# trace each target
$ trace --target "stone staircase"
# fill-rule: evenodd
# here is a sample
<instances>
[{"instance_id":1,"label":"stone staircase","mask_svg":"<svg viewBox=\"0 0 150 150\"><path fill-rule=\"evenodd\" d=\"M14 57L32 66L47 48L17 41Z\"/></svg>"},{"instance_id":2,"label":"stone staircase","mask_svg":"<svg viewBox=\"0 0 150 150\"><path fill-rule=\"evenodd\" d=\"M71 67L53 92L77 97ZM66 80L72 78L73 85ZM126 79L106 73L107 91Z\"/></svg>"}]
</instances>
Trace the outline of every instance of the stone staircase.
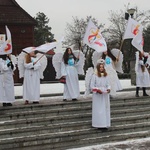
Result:
<instances>
[{"instance_id":1,"label":"stone staircase","mask_svg":"<svg viewBox=\"0 0 150 150\"><path fill-rule=\"evenodd\" d=\"M15 105L11 107L0 107L0 150L58 150L62 150L74 148L78 148L84 146L94 145L98 144L135 139L150 137L150 97L143 97L135 98L133 97L121 99L111 99L111 119L112 127L107 131L102 131L91 127L91 97L88 98L79 100L75 102L62 102L62 100L58 101L54 103L50 102L42 102L39 104L34 104L25 105L21 104Z\"/></svg>"}]
</instances>

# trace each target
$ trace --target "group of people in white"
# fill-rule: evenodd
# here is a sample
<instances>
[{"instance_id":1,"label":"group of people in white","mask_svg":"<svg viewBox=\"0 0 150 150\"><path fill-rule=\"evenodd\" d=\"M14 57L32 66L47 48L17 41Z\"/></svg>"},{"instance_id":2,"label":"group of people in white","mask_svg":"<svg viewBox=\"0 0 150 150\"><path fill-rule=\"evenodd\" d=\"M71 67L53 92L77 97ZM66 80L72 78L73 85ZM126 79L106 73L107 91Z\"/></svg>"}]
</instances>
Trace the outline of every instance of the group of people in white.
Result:
<instances>
[{"instance_id":1,"label":"group of people in white","mask_svg":"<svg viewBox=\"0 0 150 150\"><path fill-rule=\"evenodd\" d=\"M85 79L85 87L86 85L85 95L92 93L92 126L96 128L108 129L111 125L110 116L110 96L114 96L116 93L116 91L122 90L120 82L117 75L117 71L123 73L122 68L123 55L121 51L117 49L108 50L101 53L95 51L92 57L93 67L89 68L86 72ZM39 103L40 97L40 79L43 79L43 73L46 67L47 63L47 59L45 55L40 53L37 53L33 47L29 47L24 49L18 56L17 60L11 55L0 55L0 102L5 106L12 106L12 104L15 100L14 92L14 88L13 73L15 69L17 64L19 71L19 75L21 79L23 76L23 99L25 104L34 103ZM63 83L64 83L63 101L69 101L67 100L77 101L80 96L79 81L78 74L84 74L84 68L83 70L85 59L84 54L78 50L74 51L70 48L66 48L65 53L56 53L53 57L52 62L56 72L56 79L64 79ZM139 88L142 87L143 89L143 96L149 96L146 92L146 87L150 87L150 77L148 69L149 67L149 54L147 53L136 52L136 63L135 67L136 75L136 97L140 96L139 95Z\"/></svg>"}]
</instances>

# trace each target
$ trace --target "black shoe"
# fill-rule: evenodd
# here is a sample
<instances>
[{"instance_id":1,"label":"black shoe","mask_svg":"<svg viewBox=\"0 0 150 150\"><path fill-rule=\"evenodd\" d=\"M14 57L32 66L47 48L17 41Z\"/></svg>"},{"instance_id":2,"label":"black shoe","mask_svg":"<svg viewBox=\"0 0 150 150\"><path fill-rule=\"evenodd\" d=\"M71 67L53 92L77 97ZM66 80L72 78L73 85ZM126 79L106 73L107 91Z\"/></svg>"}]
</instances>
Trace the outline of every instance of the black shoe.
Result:
<instances>
[{"instance_id":1,"label":"black shoe","mask_svg":"<svg viewBox=\"0 0 150 150\"><path fill-rule=\"evenodd\" d=\"M67 99L63 99L63 101L67 101Z\"/></svg>"},{"instance_id":2,"label":"black shoe","mask_svg":"<svg viewBox=\"0 0 150 150\"><path fill-rule=\"evenodd\" d=\"M109 131L108 130L108 128L97 128L100 130L103 132Z\"/></svg>"},{"instance_id":3,"label":"black shoe","mask_svg":"<svg viewBox=\"0 0 150 150\"><path fill-rule=\"evenodd\" d=\"M139 97L138 93L137 95L136 93L135 97Z\"/></svg>"},{"instance_id":4,"label":"black shoe","mask_svg":"<svg viewBox=\"0 0 150 150\"><path fill-rule=\"evenodd\" d=\"M39 104L39 102L38 101L34 101L33 104Z\"/></svg>"},{"instance_id":5,"label":"black shoe","mask_svg":"<svg viewBox=\"0 0 150 150\"><path fill-rule=\"evenodd\" d=\"M77 99L72 99L72 101L77 101Z\"/></svg>"},{"instance_id":6,"label":"black shoe","mask_svg":"<svg viewBox=\"0 0 150 150\"><path fill-rule=\"evenodd\" d=\"M7 103L3 103L3 107L7 106Z\"/></svg>"},{"instance_id":7,"label":"black shoe","mask_svg":"<svg viewBox=\"0 0 150 150\"><path fill-rule=\"evenodd\" d=\"M12 106L12 103L8 103L5 105L9 106Z\"/></svg>"},{"instance_id":8,"label":"black shoe","mask_svg":"<svg viewBox=\"0 0 150 150\"><path fill-rule=\"evenodd\" d=\"M145 94L142 95L144 96L149 96L149 95L145 93Z\"/></svg>"},{"instance_id":9,"label":"black shoe","mask_svg":"<svg viewBox=\"0 0 150 150\"><path fill-rule=\"evenodd\" d=\"M25 100L25 105L29 104L29 101L27 100Z\"/></svg>"}]
</instances>

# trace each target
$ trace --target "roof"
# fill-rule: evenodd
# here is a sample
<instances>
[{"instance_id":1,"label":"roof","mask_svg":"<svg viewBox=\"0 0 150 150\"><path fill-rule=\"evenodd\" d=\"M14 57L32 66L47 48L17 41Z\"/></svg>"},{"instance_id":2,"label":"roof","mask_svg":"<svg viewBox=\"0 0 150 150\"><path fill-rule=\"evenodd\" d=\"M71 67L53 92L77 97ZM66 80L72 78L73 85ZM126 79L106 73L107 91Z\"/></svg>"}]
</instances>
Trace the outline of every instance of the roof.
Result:
<instances>
[{"instance_id":1,"label":"roof","mask_svg":"<svg viewBox=\"0 0 150 150\"><path fill-rule=\"evenodd\" d=\"M35 25L36 24L36 20L32 17L22 8L20 6L15 0L0 0L0 24L31 24Z\"/></svg>"}]
</instances>

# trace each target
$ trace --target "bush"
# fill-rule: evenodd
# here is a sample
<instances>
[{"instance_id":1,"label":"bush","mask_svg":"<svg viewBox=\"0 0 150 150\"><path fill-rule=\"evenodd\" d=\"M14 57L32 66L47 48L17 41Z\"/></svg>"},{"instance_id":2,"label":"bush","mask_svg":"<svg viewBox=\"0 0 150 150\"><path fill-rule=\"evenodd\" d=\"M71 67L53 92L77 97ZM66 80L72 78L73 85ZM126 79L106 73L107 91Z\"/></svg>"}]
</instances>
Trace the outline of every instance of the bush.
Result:
<instances>
[{"instance_id":1,"label":"bush","mask_svg":"<svg viewBox=\"0 0 150 150\"><path fill-rule=\"evenodd\" d=\"M118 73L118 78L121 79L130 79L131 77L130 73L124 73L122 74Z\"/></svg>"},{"instance_id":2,"label":"bush","mask_svg":"<svg viewBox=\"0 0 150 150\"><path fill-rule=\"evenodd\" d=\"M79 75L79 80L85 80L85 75Z\"/></svg>"}]
</instances>

